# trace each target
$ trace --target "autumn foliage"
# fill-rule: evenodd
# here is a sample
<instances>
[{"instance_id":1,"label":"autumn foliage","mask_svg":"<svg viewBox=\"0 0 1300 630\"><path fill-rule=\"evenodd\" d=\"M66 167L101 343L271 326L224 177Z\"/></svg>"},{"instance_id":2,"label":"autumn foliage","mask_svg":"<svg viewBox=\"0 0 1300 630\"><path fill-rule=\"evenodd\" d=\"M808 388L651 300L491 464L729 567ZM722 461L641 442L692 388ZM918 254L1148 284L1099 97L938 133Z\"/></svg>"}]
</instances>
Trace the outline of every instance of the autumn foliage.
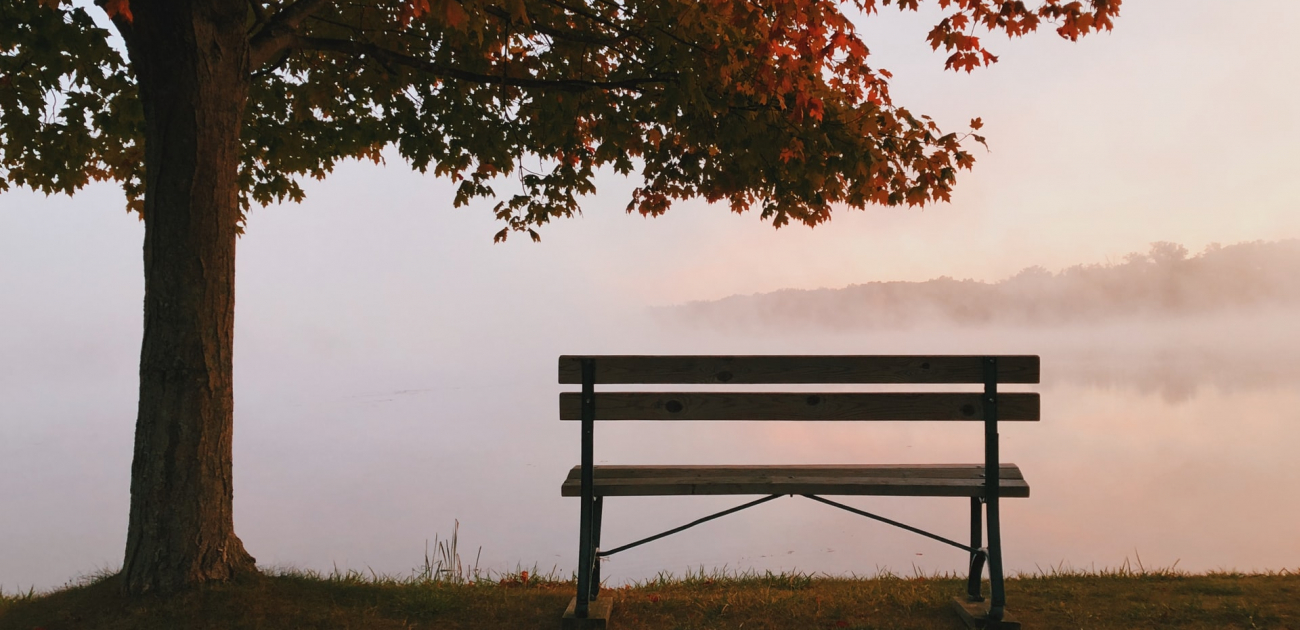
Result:
<instances>
[{"instance_id":1,"label":"autumn foliage","mask_svg":"<svg viewBox=\"0 0 1300 630\"><path fill-rule=\"evenodd\" d=\"M975 158L961 142L978 134L943 132L934 121L895 104L889 93L890 72L874 66L849 14L870 17L883 9L918 10L920 0L590 0L423 0L343 2L253 2L248 17L253 85L246 109L241 176L243 206L302 198L301 176L323 177L343 158L381 159L389 146L415 167L458 180L457 206L479 197L496 198L496 214L507 225L497 238L578 212L578 196L594 192L593 173L603 167L642 178L626 208L649 216L664 213L675 200L696 196L728 204L735 212L755 208L778 227L792 220L812 225L825 221L835 206L916 205L949 198L959 169L970 168ZM120 180L138 209L140 124L125 63L81 9L56 0L15 0L6 4L0 32L0 62L7 85L0 99L3 143L1 187L10 182L52 192L70 192L92 179ZM947 15L927 35L930 45L946 54L945 67L965 71L997 61L986 45L988 33L1019 37L1048 24L1067 39L1111 28L1121 0L1068 1L935 0ZM101 7L124 30L141 17L128 0L103 0Z\"/></svg>"}]
</instances>

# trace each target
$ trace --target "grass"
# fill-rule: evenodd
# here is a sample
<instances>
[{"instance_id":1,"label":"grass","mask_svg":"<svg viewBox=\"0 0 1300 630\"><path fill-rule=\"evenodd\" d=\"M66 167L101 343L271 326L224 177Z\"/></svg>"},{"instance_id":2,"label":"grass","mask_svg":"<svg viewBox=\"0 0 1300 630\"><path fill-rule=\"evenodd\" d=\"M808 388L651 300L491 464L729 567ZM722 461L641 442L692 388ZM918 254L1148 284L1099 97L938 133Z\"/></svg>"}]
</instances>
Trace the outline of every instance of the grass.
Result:
<instances>
[{"instance_id":1,"label":"grass","mask_svg":"<svg viewBox=\"0 0 1300 630\"><path fill-rule=\"evenodd\" d=\"M407 578L334 569L329 575L297 570L272 570L235 582L211 585L169 596L123 597L115 574L103 572L49 593L0 593L0 630L148 630L415 629L464 630L558 628L560 614L574 593L574 582L555 573L539 574L536 567L497 575L462 563L458 550L458 523L448 540L436 539L420 565ZM964 591L964 578L956 574L902 577L887 572L870 578L822 576L800 573L699 571L679 577L668 574L601 592L616 601L611 626L620 630L789 629L962 629L949 600ZM1260 628L1300 629L1300 574L1286 571L1265 574L1217 573L1194 575L1176 569L1146 569L1138 556L1135 568L1127 561L1117 569L1082 571L1056 566L1008 579L1009 610L1029 628L1185 628L1189 629Z\"/></svg>"},{"instance_id":2,"label":"grass","mask_svg":"<svg viewBox=\"0 0 1300 630\"><path fill-rule=\"evenodd\" d=\"M426 556L425 566L406 578L338 571L328 574L282 570L237 582L207 586L172 596L121 597L114 575L99 575L50 593L0 594L0 630L255 629L463 629L558 628L559 615L572 596L573 582L532 570L492 575L462 568L453 572L436 556ZM799 574L697 572L678 577L667 575L603 592L615 600L612 627L622 630L652 629L687 630L718 628L773 629L961 629L947 602L962 591L964 580L954 576L846 578ZM1077 571L1057 567L1007 580L1009 609L1028 628L1200 628L1300 628L1300 574L1287 572L1260 574L1218 573L1195 575L1175 571L1125 567L1113 570Z\"/></svg>"}]
</instances>

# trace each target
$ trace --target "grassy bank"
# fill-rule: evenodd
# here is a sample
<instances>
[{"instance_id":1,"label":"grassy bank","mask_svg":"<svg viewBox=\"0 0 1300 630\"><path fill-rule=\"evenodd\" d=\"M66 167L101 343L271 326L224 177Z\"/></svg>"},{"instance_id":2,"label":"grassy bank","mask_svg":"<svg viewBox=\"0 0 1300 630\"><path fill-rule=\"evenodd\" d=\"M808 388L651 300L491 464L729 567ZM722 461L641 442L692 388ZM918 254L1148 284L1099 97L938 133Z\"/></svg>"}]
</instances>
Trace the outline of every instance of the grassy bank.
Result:
<instances>
[{"instance_id":1,"label":"grassy bank","mask_svg":"<svg viewBox=\"0 0 1300 630\"><path fill-rule=\"evenodd\" d=\"M141 629L398 629L427 628L447 629L558 628L558 617L572 595L572 583L518 573L471 583L423 578L396 579L356 574L326 576L286 571L240 582L209 587L170 597L121 598L111 575L45 594L0 595L0 630ZM850 579L784 574L667 577L604 592L615 599L613 627L621 630L734 628L757 629L961 629L947 602L962 590L962 580L944 577ZM1007 584L1010 610L1029 628L1216 628L1300 628L1300 574L1285 572L1265 575L1153 573L1122 570L1093 573L1054 573L1010 579Z\"/></svg>"}]
</instances>

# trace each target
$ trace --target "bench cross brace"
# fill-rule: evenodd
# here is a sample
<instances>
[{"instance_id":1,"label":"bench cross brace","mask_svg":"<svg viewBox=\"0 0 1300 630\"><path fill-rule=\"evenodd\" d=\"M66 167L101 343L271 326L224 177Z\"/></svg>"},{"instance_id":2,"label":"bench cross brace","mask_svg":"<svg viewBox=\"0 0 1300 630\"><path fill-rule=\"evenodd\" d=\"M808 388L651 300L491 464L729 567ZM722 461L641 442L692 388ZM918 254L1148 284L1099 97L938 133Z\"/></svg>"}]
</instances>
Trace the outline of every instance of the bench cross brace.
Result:
<instances>
[{"instance_id":1,"label":"bench cross brace","mask_svg":"<svg viewBox=\"0 0 1300 630\"><path fill-rule=\"evenodd\" d=\"M686 524L609 550L597 550L595 555L599 558L607 557L671 535L710 521L778 498L783 495L774 494L706 516ZM982 551L972 547L900 522L865 511L815 495L800 495L809 499L839 508L846 511L882 522L932 539L960 549L969 553L976 553Z\"/></svg>"},{"instance_id":2,"label":"bench cross brace","mask_svg":"<svg viewBox=\"0 0 1300 630\"><path fill-rule=\"evenodd\" d=\"M809 499L839 508L846 511L882 522L935 540L958 548L968 552L976 551L971 547L903 523L874 514L814 495L800 495Z\"/></svg>"},{"instance_id":3,"label":"bench cross brace","mask_svg":"<svg viewBox=\"0 0 1300 630\"><path fill-rule=\"evenodd\" d=\"M771 495L698 519L689 523L637 541L606 551L597 551L596 557L606 557L679 532L695 526L766 502L777 498L783 495Z\"/></svg>"}]
</instances>

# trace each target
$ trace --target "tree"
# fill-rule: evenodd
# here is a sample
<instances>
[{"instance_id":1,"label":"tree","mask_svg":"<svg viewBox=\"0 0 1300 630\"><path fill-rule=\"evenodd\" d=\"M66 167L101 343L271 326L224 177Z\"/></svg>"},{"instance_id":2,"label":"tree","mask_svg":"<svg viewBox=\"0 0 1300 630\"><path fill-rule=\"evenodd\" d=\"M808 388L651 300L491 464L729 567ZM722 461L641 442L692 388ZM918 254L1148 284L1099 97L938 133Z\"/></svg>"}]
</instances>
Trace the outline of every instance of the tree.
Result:
<instances>
[{"instance_id":1,"label":"tree","mask_svg":"<svg viewBox=\"0 0 1300 630\"><path fill-rule=\"evenodd\" d=\"M726 203L737 213L756 207L775 226L826 221L835 206L918 205L949 198L957 173L975 162L962 143L975 133L943 133L935 122L891 102L887 71L870 66L868 49L836 0L101 0L98 10L57 0L5 0L0 18L0 191L15 185L71 195L94 179L119 182L144 222L145 318L128 537L121 581L128 592L166 591L256 570L233 528L231 470L234 255L245 212L255 204L302 199L301 177L324 178L340 159L381 160L392 149L412 166L457 180L456 206L480 197L495 199L501 239L579 212L578 197L595 192L593 176L600 167L642 178L626 209L659 216L676 200L697 196ZM1068 39L1111 27L1122 0L1066 1L936 0L946 15L927 36L932 46L948 53L947 68L968 71L996 60L973 33L977 27L1018 37L1048 23ZM917 11L920 0L852 0L846 5L869 16L884 6ZM105 12L117 34L96 24L87 10Z\"/></svg>"}]
</instances>

